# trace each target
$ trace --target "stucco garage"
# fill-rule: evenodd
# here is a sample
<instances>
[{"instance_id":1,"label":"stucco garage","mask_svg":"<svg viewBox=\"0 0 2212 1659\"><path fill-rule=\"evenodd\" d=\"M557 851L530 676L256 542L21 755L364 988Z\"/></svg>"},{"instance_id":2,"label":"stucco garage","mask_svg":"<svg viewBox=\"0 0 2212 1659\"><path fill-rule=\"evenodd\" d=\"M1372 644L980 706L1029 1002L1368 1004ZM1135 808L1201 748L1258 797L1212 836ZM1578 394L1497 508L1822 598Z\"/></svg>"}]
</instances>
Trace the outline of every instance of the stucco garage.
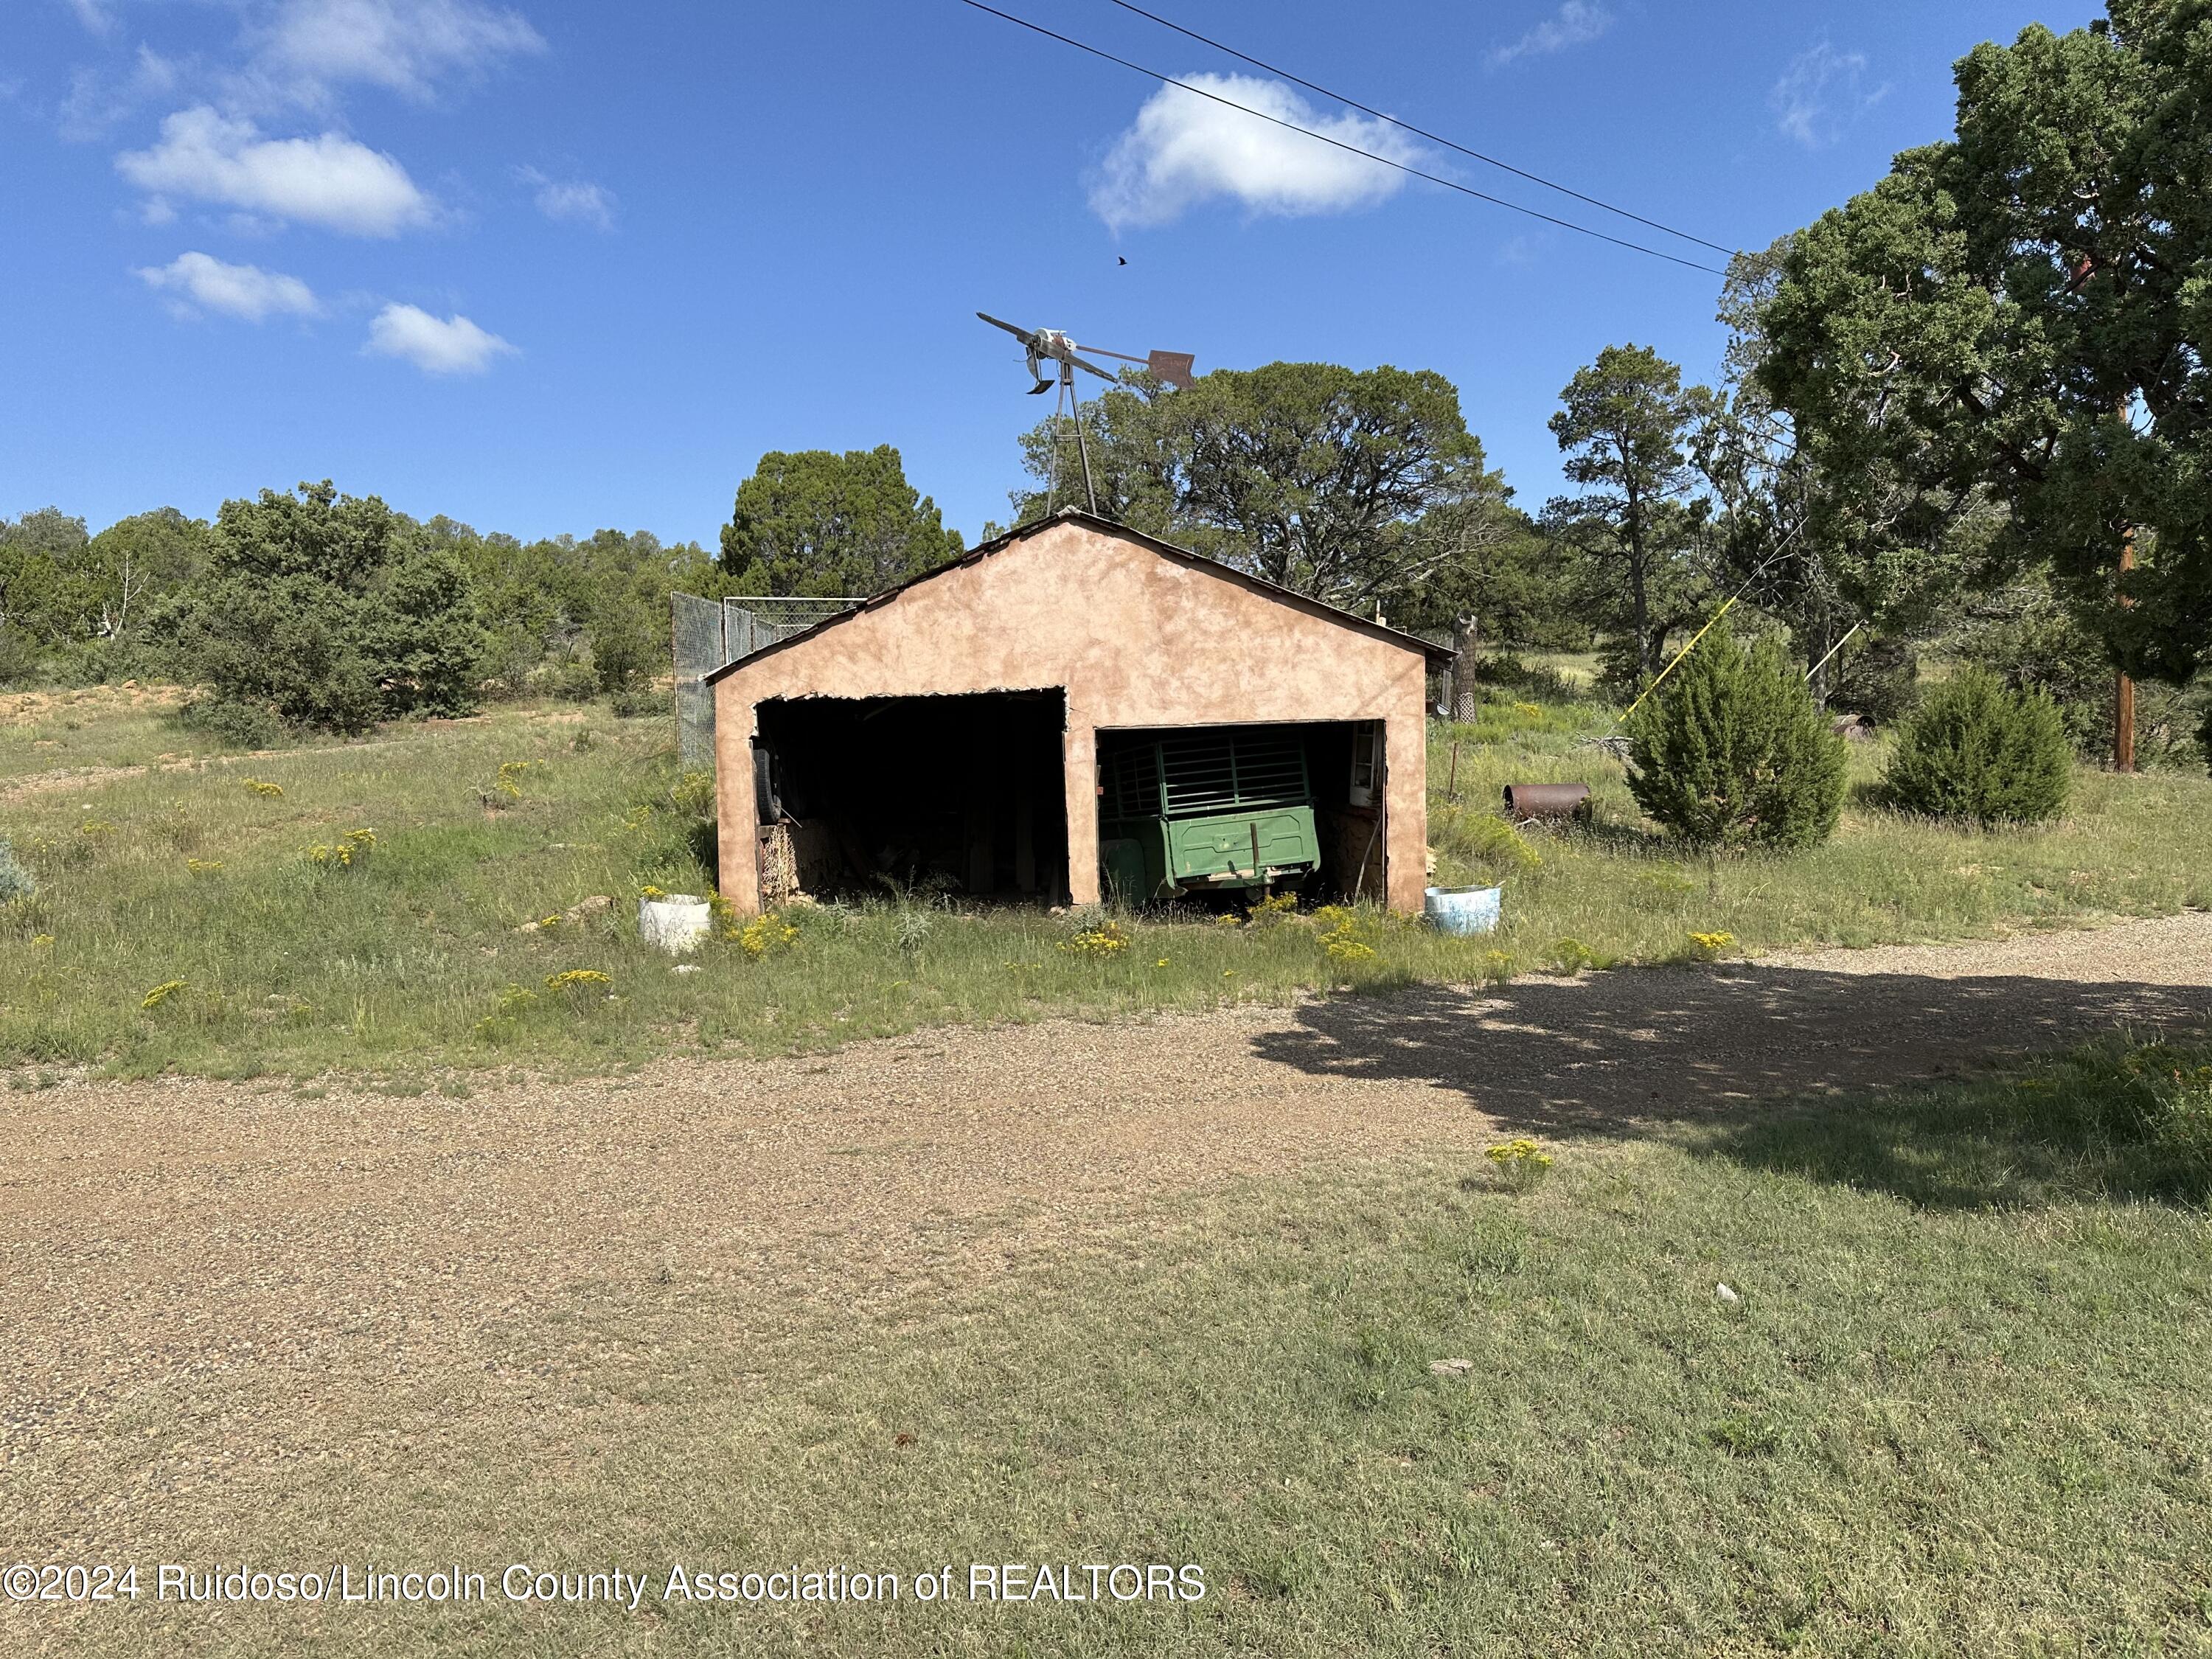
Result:
<instances>
[{"instance_id":1,"label":"stucco garage","mask_svg":"<svg viewBox=\"0 0 2212 1659\"><path fill-rule=\"evenodd\" d=\"M1243 779L1287 777L1288 754L1302 764L1323 868L1310 879L1409 912L1419 908L1425 872L1425 672L1438 647L1279 588L1108 520L1071 511L1024 527L857 608L728 665L709 678L714 699L721 891L740 914L754 914L794 884L813 890L925 882L970 897L1087 903L1102 897L1101 811L1114 830L1132 755L1150 751L1174 791L1179 766L1233 765ZM1220 855L1231 868L1273 857L1255 831L1249 860L1233 846Z\"/></svg>"}]
</instances>

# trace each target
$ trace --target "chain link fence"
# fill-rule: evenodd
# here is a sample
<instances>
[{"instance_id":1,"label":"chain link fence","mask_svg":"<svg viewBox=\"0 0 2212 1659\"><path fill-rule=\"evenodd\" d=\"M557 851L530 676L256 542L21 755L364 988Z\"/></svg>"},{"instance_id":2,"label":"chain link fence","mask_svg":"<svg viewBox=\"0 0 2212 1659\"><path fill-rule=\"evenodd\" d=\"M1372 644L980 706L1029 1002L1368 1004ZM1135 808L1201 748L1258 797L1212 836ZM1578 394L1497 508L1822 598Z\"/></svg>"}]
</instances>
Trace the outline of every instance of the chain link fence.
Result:
<instances>
[{"instance_id":1,"label":"chain link fence","mask_svg":"<svg viewBox=\"0 0 2212 1659\"><path fill-rule=\"evenodd\" d=\"M681 764L687 769L713 769L714 751L714 696L706 678L723 666L866 603L858 598L797 598L781 596L748 596L715 600L678 592L672 595L675 706Z\"/></svg>"}]
</instances>

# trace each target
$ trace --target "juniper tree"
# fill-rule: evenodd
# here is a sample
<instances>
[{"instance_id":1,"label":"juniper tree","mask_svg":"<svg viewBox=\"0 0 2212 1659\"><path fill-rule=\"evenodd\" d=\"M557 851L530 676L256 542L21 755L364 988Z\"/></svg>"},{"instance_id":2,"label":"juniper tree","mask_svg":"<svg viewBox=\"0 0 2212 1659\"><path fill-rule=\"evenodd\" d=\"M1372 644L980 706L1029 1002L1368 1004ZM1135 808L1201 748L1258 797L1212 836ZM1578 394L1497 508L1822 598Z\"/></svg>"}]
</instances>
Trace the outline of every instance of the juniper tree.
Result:
<instances>
[{"instance_id":1,"label":"juniper tree","mask_svg":"<svg viewBox=\"0 0 2212 1659\"><path fill-rule=\"evenodd\" d=\"M1985 670L1967 667L1929 696L1907 723L1882 781L1892 802L1910 811L1989 824L2039 822L2056 816L2064 805L2071 777L2072 750L2059 710L2046 692L2014 690Z\"/></svg>"},{"instance_id":2,"label":"juniper tree","mask_svg":"<svg viewBox=\"0 0 2212 1659\"><path fill-rule=\"evenodd\" d=\"M1778 639L1765 638L1747 654L1725 629L1714 629L1676 666L1630 720L1630 789L1646 813L1668 830L1699 846L1715 848L1807 847L1826 838L1837 823L1845 789L1845 747L1818 708Z\"/></svg>"}]
</instances>

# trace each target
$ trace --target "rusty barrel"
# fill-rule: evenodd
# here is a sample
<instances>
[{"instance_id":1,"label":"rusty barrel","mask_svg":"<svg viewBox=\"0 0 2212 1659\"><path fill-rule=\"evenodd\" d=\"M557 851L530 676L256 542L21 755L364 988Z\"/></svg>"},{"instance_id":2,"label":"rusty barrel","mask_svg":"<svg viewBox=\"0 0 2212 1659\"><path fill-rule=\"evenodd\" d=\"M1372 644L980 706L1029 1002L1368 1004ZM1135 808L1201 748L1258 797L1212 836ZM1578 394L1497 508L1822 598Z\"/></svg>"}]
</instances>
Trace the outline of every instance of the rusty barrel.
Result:
<instances>
[{"instance_id":1,"label":"rusty barrel","mask_svg":"<svg viewBox=\"0 0 2212 1659\"><path fill-rule=\"evenodd\" d=\"M1509 816L1516 819L1587 817L1589 812L1589 786L1583 783L1523 783L1505 785L1503 793Z\"/></svg>"}]
</instances>

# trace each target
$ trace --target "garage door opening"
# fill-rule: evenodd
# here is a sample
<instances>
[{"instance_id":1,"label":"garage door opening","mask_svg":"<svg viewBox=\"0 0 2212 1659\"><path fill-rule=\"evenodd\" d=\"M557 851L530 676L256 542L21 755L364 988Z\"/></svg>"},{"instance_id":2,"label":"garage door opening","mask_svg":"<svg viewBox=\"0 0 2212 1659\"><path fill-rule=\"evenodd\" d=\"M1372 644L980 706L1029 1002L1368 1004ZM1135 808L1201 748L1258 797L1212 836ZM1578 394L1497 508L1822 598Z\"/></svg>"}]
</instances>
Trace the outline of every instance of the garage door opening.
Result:
<instances>
[{"instance_id":1,"label":"garage door opening","mask_svg":"<svg viewBox=\"0 0 2212 1659\"><path fill-rule=\"evenodd\" d=\"M1290 890L1315 903L1380 897L1384 894L1383 738L1381 721L1162 727L1098 733L1101 890L1125 903L1150 903L1211 896L1232 902Z\"/></svg>"},{"instance_id":2,"label":"garage door opening","mask_svg":"<svg viewBox=\"0 0 2212 1659\"><path fill-rule=\"evenodd\" d=\"M769 701L758 705L754 756L764 902L773 903L801 891L822 896L881 896L890 890L918 890L987 900L1061 903L1068 892L1064 780L1065 693L1054 688L971 695L854 699L822 697Z\"/></svg>"}]
</instances>

